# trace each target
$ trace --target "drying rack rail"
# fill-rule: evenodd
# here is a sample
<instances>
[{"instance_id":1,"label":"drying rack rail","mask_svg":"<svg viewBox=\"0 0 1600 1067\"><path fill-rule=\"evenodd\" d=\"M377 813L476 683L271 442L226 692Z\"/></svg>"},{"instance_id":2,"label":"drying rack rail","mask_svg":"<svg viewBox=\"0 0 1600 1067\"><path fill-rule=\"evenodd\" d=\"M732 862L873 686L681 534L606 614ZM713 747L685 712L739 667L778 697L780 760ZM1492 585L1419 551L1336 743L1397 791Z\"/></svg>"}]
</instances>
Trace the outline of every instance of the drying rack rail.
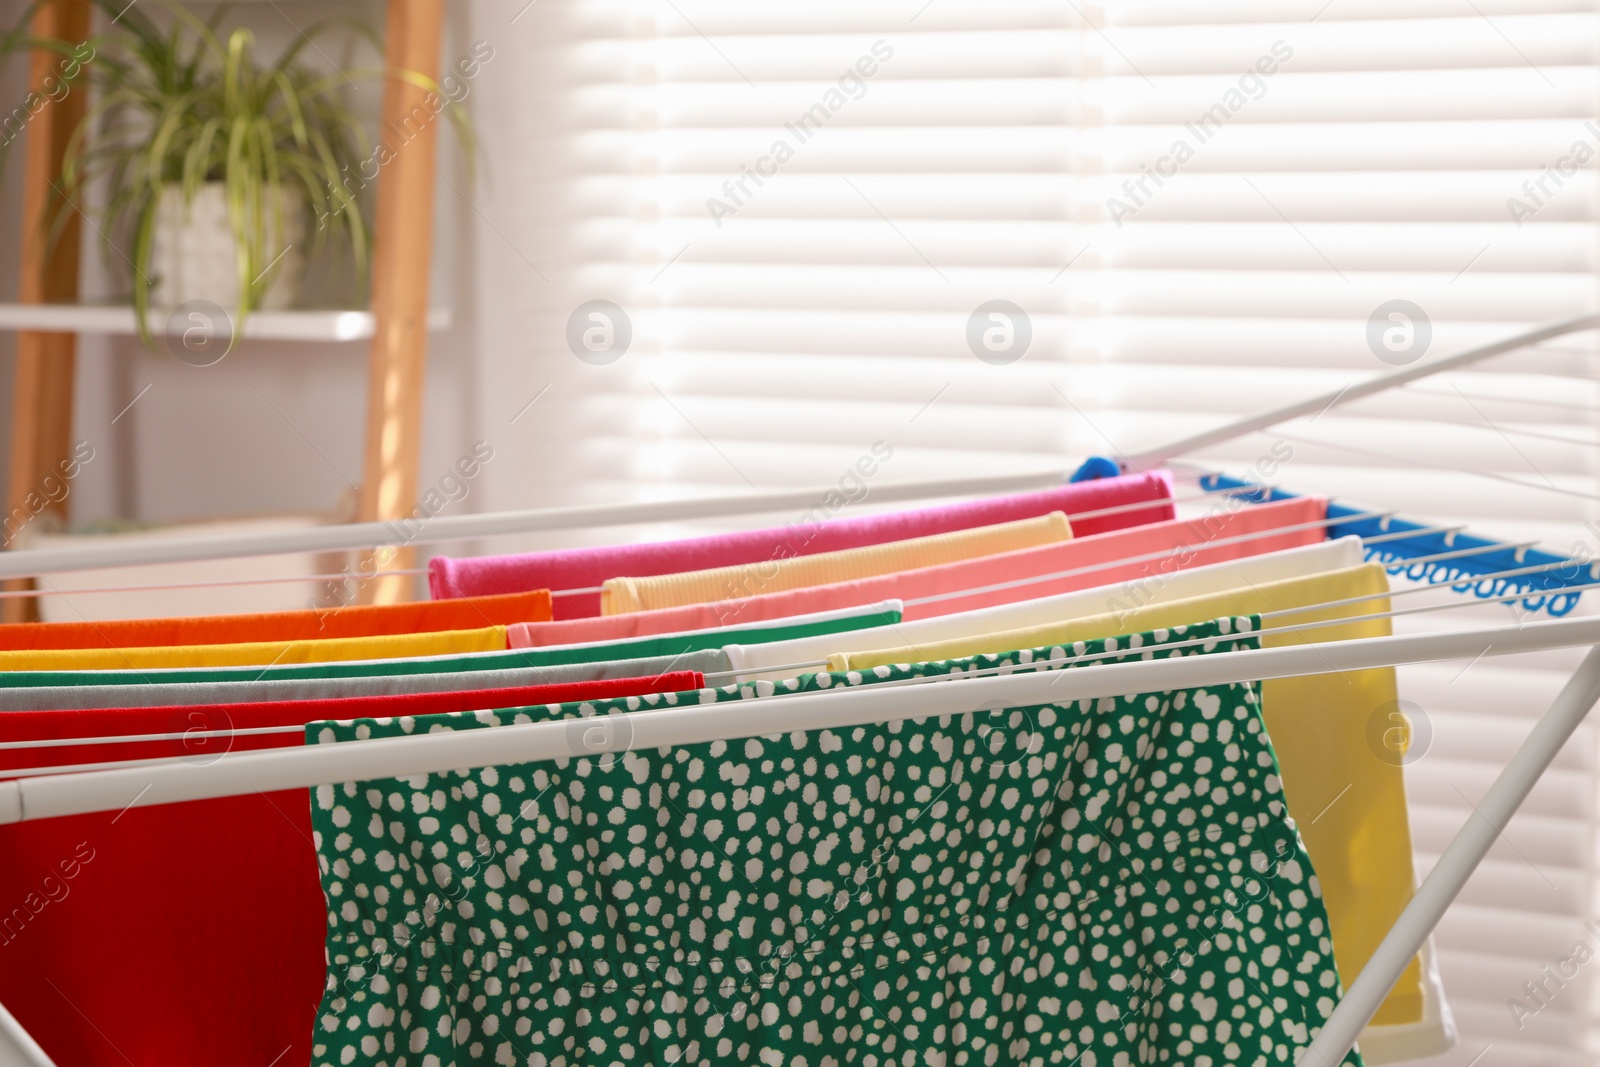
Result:
<instances>
[{"instance_id":1,"label":"drying rack rail","mask_svg":"<svg viewBox=\"0 0 1600 1067\"><path fill-rule=\"evenodd\" d=\"M153 804L493 764L603 754L616 748L593 737L627 738L627 747L655 747L966 712L978 706L1010 706L1449 659L1587 646L1589 653L1478 805L1479 815L1461 829L1299 1062L1321 1066L1339 1063L1532 788L1600 697L1600 618L1567 618L1496 628L1352 640L1105 665L1085 670L1029 672L883 689L842 689L772 698L770 709L757 723L735 703L627 713L628 730L585 731L581 750L564 722L275 751L232 753L206 766L184 763L23 777L0 783L0 824ZM296 552L371 548L419 543L393 524L366 523L266 535L204 538L155 544L18 551L0 555L0 579L72 570ZM805 490L597 507L575 507L435 518L426 530L428 542L554 530L760 513L809 505L817 491ZM1124 472L1141 472L1193 451L1535 344L1600 326L1600 315L1585 315L1532 329L1495 342L1252 416L1116 461ZM1069 472L1047 471L1005 477L904 483L875 489L875 499L893 501L1022 490L1060 484ZM49 1063L0 1009L0 1047L28 1065Z\"/></svg>"}]
</instances>

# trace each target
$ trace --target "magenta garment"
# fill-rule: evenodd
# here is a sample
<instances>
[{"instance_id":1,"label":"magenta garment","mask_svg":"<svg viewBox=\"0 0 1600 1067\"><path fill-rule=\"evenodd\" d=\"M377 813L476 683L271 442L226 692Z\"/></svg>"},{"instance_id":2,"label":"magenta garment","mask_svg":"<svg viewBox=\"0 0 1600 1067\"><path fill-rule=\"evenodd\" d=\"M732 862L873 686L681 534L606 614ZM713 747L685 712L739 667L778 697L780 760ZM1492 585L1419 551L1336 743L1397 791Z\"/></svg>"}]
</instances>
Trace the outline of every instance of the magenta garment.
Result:
<instances>
[{"instance_id":1,"label":"magenta garment","mask_svg":"<svg viewBox=\"0 0 1600 1067\"><path fill-rule=\"evenodd\" d=\"M1066 513L1075 537L1173 519L1171 474L1163 470L1070 484L1046 490L914 510L678 540L474 558L433 557L428 567L431 597L441 599L548 588L553 591L594 588L615 577L645 577L843 550L1038 517L1057 510ZM600 595L555 595L552 608L555 620L599 616ZM1096 516L1088 513L1144 501L1154 502L1152 507Z\"/></svg>"}]
</instances>

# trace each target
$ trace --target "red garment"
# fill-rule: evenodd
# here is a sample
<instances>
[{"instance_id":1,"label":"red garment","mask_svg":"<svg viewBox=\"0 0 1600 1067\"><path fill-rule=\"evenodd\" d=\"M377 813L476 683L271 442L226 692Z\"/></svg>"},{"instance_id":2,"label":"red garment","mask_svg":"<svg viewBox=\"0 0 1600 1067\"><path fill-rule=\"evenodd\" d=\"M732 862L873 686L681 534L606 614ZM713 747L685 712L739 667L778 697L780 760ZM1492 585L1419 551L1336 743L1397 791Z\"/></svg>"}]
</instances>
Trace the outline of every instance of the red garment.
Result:
<instances>
[{"instance_id":1,"label":"red garment","mask_svg":"<svg viewBox=\"0 0 1600 1067\"><path fill-rule=\"evenodd\" d=\"M267 1067L309 1064L315 1012L324 986L326 920L305 789L20 823L0 828L0 1000L61 1067ZM0 714L0 740L21 740L294 725L316 720L424 714L692 690L705 684L696 671L645 678L479 691L228 705ZM166 756L216 759L226 746L206 739L0 751L0 765L9 768ZM237 737L231 749L299 746L303 733Z\"/></svg>"},{"instance_id":2,"label":"red garment","mask_svg":"<svg viewBox=\"0 0 1600 1067\"><path fill-rule=\"evenodd\" d=\"M464 559L437 556L429 562L430 589L435 600L538 588L558 591L597 587L610 578L654 576L855 548L1038 517L1058 510L1067 514L1075 538L1174 518L1171 476L1166 470L1146 473L1075 483L1046 490L887 514L827 518L852 499L840 493L837 500L819 500L810 520L782 527L679 540ZM552 606L555 620L599 616L600 595L557 595ZM1094 512L1147 501L1153 506L1098 515Z\"/></svg>"}]
</instances>

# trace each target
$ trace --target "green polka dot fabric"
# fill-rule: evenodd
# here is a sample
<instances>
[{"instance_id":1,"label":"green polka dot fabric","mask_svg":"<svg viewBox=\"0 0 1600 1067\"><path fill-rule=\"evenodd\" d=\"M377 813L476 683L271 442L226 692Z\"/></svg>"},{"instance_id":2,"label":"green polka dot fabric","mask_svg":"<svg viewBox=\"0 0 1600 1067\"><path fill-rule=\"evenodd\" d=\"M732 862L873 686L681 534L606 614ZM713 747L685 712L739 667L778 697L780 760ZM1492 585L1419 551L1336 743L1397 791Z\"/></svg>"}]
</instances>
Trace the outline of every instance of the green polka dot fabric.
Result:
<instances>
[{"instance_id":1,"label":"green polka dot fabric","mask_svg":"<svg viewBox=\"0 0 1600 1067\"><path fill-rule=\"evenodd\" d=\"M311 803L328 909L328 985L317 1015L313 1063L394 1067L759 1064L773 1067L1263 1065L1293 1064L1341 995L1318 885L1283 798L1254 683L1026 707L976 708L970 714L318 787ZM569 718L576 747L584 730L625 731L625 719L578 721L610 713L744 699L754 722L764 700L833 686L893 683L978 670L1047 670L1127 658L1200 654L1258 646L1255 618L1238 618L1073 646L622 700L418 718L311 724L308 744Z\"/></svg>"}]
</instances>

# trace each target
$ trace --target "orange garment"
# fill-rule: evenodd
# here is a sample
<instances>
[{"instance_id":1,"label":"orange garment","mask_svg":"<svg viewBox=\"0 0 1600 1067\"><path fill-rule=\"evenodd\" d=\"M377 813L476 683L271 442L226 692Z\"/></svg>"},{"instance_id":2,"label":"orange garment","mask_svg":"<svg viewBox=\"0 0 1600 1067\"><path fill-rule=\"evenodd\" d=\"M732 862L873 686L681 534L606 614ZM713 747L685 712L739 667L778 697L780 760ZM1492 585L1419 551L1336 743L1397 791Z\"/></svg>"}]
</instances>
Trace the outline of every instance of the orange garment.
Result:
<instances>
[{"instance_id":1,"label":"orange garment","mask_svg":"<svg viewBox=\"0 0 1600 1067\"><path fill-rule=\"evenodd\" d=\"M300 641L463 630L551 620L552 614L551 594L547 589L519 593L384 605L362 605L248 614L76 622L19 623L0 625L0 651L119 648Z\"/></svg>"}]
</instances>

